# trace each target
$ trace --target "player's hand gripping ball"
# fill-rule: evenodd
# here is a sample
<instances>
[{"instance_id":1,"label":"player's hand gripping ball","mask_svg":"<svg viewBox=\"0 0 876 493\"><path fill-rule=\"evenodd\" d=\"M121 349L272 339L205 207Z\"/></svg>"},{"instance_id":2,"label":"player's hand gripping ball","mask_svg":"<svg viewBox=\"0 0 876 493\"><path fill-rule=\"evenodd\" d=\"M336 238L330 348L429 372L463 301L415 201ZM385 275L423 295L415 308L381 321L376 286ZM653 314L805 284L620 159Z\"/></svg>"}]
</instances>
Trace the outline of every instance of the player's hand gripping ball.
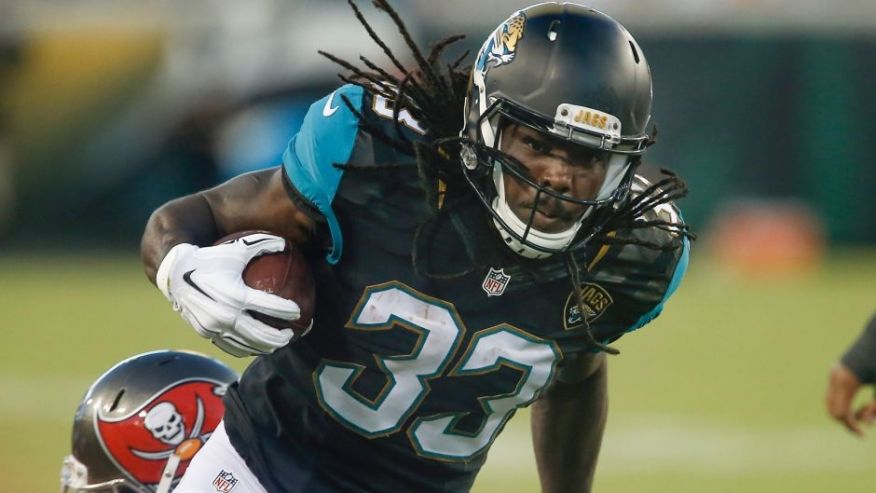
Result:
<instances>
[{"instance_id":1,"label":"player's hand gripping ball","mask_svg":"<svg viewBox=\"0 0 876 493\"><path fill-rule=\"evenodd\" d=\"M169 251L158 269L156 284L188 323L202 336L209 339L218 347L235 356L267 354L305 334L312 324L313 307L315 296L312 276L306 261L301 252L279 236L262 232L243 232L224 238L213 246L201 248L190 244L179 244Z\"/></svg>"},{"instance_id":2,"label":"player's hand gripping ball","mask_svg":"<svg viewBox=\"0 0 876 493\"><path fill-rule=\"evenodd\" d=\"M248 263L243 272L244 283L248 286L296 302L300 311L300 318L294 321L286 320L261 313L256 308L250 311L252 316L278 329L291 328L295 334L294 340L306 334L312 328L316 293L313 276L308 261L299 248L286 241L286 248L279 252L265 253L254 258ZM255 234L264 234L274 236L270 233L261 231L245 231L229 235L219 240L217 245Z\"/></svg>"}]
</instances>

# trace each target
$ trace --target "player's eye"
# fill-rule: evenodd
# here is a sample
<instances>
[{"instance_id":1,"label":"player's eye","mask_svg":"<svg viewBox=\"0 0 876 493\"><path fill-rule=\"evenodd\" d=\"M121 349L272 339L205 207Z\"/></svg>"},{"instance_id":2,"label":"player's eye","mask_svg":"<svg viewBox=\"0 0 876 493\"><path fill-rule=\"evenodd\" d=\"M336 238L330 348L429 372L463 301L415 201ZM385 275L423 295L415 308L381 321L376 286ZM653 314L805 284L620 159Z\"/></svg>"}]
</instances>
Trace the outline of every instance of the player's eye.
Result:
<instances>
[{"instance_id":1,"label":"player's eye","mask_svg":"<svg viewBox=\"0 0 876 493\"><path fill-rule=\"evenodd\" d=\"M553 151L553 146L546 142L536 138L527 136L523 138L523 143L532 150L540 154L549 154Z\"/></svg>"}]
</instances>

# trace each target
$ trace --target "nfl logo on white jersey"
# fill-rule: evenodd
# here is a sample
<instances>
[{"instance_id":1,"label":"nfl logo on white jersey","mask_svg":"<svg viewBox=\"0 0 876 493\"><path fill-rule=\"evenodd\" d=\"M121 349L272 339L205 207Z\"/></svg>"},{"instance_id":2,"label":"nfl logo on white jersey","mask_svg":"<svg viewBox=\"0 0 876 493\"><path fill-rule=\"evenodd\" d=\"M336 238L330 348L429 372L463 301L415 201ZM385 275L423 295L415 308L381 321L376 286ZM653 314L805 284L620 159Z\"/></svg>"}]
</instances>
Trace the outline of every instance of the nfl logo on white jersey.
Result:
<instances>
[{"instance_id":1,"label":"nfl logo on white jersey","mask_svg":"<svg viewBox=\"0 0 876 493\"><path fill-rule=\"evenodd\" d=\"M482 287L488 296L501 296L504 292L507 286L510 281L511 277L505 274L503 269L498 269L490 268L483 282Z\"/></svg>"},{"instance_id":2,"label":"nfl logo on white jersey","mask_svg":"<svg viewBox=\"0 0 876 493\"><path fill-rule=\"evenodd\" d=\"M222 493L228 493L235 487L239 480L233 476L233 472L227 472L221 469L219 473L215 478L212 483L217 492Z\"/></svg>"}]
</instances>

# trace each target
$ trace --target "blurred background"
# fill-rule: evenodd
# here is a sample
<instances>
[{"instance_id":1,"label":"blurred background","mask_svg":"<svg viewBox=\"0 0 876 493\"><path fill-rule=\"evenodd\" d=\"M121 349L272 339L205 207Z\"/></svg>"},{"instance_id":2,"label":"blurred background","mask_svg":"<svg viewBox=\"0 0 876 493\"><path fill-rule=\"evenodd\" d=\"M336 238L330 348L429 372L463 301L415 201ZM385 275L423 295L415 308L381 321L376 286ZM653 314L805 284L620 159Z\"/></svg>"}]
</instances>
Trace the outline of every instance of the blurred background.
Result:
<instances>
[{"instance_id":1,"label":"blurred background","mask_svg":"<svg viewBox=\"0 0 876 493\"><path fill-rule=\"evenodd\" d=\"M876 152L871 142L876 128L876 5L870 0L594 0L588 3L626 24L644 49L654 76L654 119L659 129L659 144L648 153L649 166L670 168L688 180L691 194L682 203L685 218L699 234L687 280L659 320L618 344L623 354L611 362L612 410L595 491L754 492L854 492L875 490L876 437L857 441L827 419L821 403L826 372L876 307ZM139 236L150 212L168 199L217 184L239 173L276 164L311 102L334 89L338 68L315 53L319 48L351 60L363 55L384 61L344 1L278 0L158 2L8 0L0 4L0 348L0 474L8 492L56 491L61 458L69 449L69 428L77 402L90 382L115 362L134 353L162 347L189 348L220 355L187 329L143 276L137 256ZM507 0L393 1L421 46L454 32L470 35L453 53L476 49L495 25L528 2ZM475 491L538 491L525 417L518 416L498 440ZM364 13L397 53L408 53L390 20L360 0ZM229 362L242 370L245 359Z\"/></svg>"}]
</instances>

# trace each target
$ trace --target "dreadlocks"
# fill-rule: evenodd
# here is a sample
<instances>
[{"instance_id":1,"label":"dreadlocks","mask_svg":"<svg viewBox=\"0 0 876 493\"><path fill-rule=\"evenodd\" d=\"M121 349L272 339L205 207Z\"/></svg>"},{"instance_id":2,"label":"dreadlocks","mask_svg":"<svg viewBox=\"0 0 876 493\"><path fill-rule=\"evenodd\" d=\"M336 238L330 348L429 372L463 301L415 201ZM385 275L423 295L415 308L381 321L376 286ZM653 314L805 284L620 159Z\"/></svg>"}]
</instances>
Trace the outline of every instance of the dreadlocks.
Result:
<instances>
[{"instance_id":1,"label":"dreadlocks","mask_svg":"<svg viewBox=\"0 0 876 493\"><path fill-rule=\"evenodd\" d=\"M472 66L462 64L469 54L468 50L451 63L442 63L442 57L448 48L466 36L460 34L447 36L433 45L427 55L420 49L398 14L386 0L372 0L373 5L389 16L401 35L415 62L412 68L406 67L373 28L353 0L347 0L357 19L387 57L398 75L394 75L363 55L358 58L364 68L323 51L319 53L349 72L338 76L343 82L359 86L392 102L395 135L391 135L364 118L357 108L344 96L344 103L359 119L361 128L371 136L413 158L432 216L419 226L414 237L412 256L413 267L418 274L437 279L460 277L480 268L475 241L454 210L468 195L468 184L461 170L460 154L464 138L460 136L463 109ZM681 248L684 241L696 238L686 224L668 219L644 220L644 214L654 208L685 196L688 190L683 180L667 170L662 170L664 178L636 193L618 208L602 212L602 217L593 218L588 239L582 244L621 245L637 245L652 249L669 251ZM450 274L442 274L426 271L420 249L432 228L436 228L445 221L451 221L460 234L472 264L466 271ZM587 320L581 287L588 272L580 268L576 256L584 247L564 253L563 265L572 284L578 310L582 315L578 324L569 328L565 337L583 337L589 347L614 354L618 351L594 339ZM399 117L402 110L406 110L426 129L426 139L414 143L403 134ZM643 228L658 228L670 232L672 240L664 245L637 238L630 234L618 235L617 231L630 231ZM388 170L401 168L402 164L394 163L363 168L352 165L337 165L354 170ZM646 145L652 145L657 137L655 128ZM634 157L631 166L635 169L640 158Z\"/></svg>"},{"instance_id":2,"label":"dreadlocks","mask_svg":"<svg viewBox=\"0 0 876 493\"><path fill-rule=\"evenodd\" d=\"M401 76L394 76L366 57L360 55L360 60L367 69L363 69L322 50L318 53L349 71L351 75L338 75L342 81L360 86L370 92L383 96L392 102L397 131L395 136L390 136L375 128L365 128L375 137L410 155L415 154L414 145L400 131L398 116L403 109L407 109L413 117L424 125L431 140L458 135L461 109L464 104L470 67L459 67L470 52L465 53L452 63L442 66L440 61L447 48L466 37L460 34L449 36L437 42L426 57L411 36L407 28L395 10L384 0L373 0L374 6L388 14L399 31L417 63L413 71L406 68L388 46L372 28L356 4L351 0L346 0L371 38L384 52Z\"/></svg>"},{"instance_id":3,"label":"dreadlocks","mask_svg":"<svg viewBox=\"0 0 876 493\"><path fill-rule=\"evenodd\" d=\"M374 138L412 158L433 217L421 224L415 234L412 255L413 267L418 274L438 279L446 279L464 276L480 267L474 259L470 267L461 272L446 274L428 272L423 263L418 246L424 243L430 230L448 219L457 204L455 192L463 190L467 186L459 168L458 151L444 146L458 137L471 66L461 66L469 54L467 50L450 63L443 64L442 56L450 46L465 38L463 34L450 35L433 44L427 56L422 52L398 14L386 0L373 0L373 6L390 16L417 64L411 69L403 65L396 55L374 30L353 0L347 0L356 17L372 39L382 50L400 76L394 76L363 55L358 58L365 69L324 51L318 52L350 73L338 75L341 81L359 86L367 91L384 97L393 104L394 135L389 135L382 129L367 121L347 98L343 98L344 104L358 117L362 129ZM407 110L427 131L425 142L411 142L402 131L399 117L401 110ZM469 258L477 259L475 242L464 228L459 228ZM362 168L347 164L345 168L355 170L380 170L397 169L405 164L394 163Z\"/></svg>"}]
</instances>

